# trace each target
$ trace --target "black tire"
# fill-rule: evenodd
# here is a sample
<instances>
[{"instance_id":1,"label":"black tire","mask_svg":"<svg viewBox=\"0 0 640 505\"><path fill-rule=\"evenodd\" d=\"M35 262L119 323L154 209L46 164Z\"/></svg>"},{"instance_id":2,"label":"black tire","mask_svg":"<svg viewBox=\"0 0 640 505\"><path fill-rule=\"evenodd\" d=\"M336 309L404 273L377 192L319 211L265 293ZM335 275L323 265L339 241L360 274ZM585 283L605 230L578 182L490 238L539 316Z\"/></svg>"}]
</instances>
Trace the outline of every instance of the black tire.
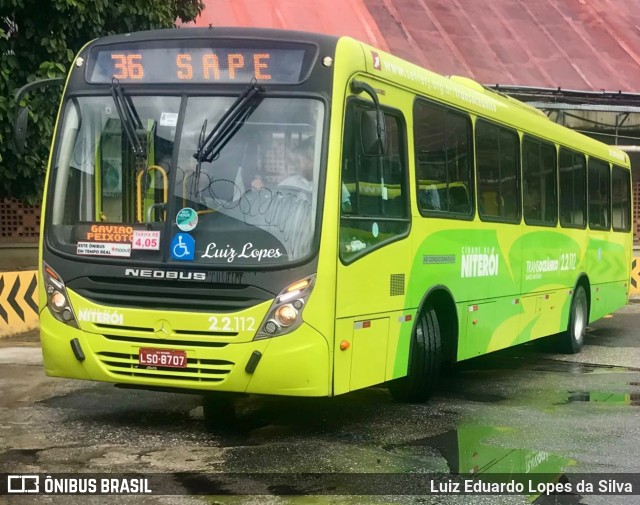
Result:
<instances>
[{"instance_id":1,"label":"black tire","mask_svg":"<svg viewBox=\"0 0 640 505\"><path fill-rule=\"evenodd\" d=\"M584 344L584 338L588 320L588 303L586 293L583 286L579 285L576 289L572 300L567 331L560 334L559 347L560 352L571 354L576 354L580 352Z\"/></svg>"},{"instance_id":2,"label":"black tire","mask_svg":"<svg viewBox=\"0 0 640 505\"><path fill-rule=\"evenodd\" d=\"M430 397L436 387L442 362L442 346L441 335L435 309L427 303L422 310L414 327L411 341L408 372L408 376L388 382L388 389L395 400L405 402L424 402Z\"/></svg>"},{"instance_id":3,"label":"black tire","mask_svg":"<svg viewBox=\"0 0 640 505\"><path fill-rule=\"evenodd\" d=\"M235 399L232 395L222 394L212 394L203 397L203 408L204 424L207 430L211 431L223 429L228 429L234 426L237 420L235 410Z\"/></svg>"}]
</instances>

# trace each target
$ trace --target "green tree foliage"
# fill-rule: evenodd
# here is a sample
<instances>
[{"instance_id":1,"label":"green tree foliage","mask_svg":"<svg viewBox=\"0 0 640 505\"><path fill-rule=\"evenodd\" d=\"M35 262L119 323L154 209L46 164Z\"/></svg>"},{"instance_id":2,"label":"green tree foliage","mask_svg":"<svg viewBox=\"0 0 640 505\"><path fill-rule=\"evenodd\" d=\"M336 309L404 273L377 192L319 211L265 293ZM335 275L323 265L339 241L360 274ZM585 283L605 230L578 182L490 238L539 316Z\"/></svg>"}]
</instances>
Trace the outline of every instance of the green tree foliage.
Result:
<instances>
[{"instance_id":1,"label":"green tree foliage","mask_svg":"<svg viewBox=\"0 0 640 505\"><path fill-rule=\"evenodd\" d=\"M89 41L99 36L143 30L173 27L176 20L192 21L204 7L200 0L0 0L0 197L15 197L31 203L40 199L53 128L62 89L58 86L34 91L25 97L31 109L27 150L20 156L13 148L13 123L15 111L14 93L24 84L38 79L64 76L78 51Z\"/></svg>"}]
</instances>

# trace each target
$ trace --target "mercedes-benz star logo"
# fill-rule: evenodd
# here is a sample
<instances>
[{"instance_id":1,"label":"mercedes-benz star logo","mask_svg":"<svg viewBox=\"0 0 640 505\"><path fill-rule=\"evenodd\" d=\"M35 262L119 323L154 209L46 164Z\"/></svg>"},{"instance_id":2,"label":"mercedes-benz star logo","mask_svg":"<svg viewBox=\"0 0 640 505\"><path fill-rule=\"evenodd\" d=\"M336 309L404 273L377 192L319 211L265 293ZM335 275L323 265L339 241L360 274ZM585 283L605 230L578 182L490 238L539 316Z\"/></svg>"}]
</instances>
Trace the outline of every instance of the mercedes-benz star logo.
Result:
<instances>
[{"instance_id":1,"label":"mercedes-benz star logo","mask_svg":"<svg viewBox=\"0 0 640 505\"><path fill-rule=\"evenodd\" d=\"M171 328L168 322L164 320L160 320L154 325L154 329L155 335L159 338L165 338L171 335Z\"/></svg>"}]
</instances>

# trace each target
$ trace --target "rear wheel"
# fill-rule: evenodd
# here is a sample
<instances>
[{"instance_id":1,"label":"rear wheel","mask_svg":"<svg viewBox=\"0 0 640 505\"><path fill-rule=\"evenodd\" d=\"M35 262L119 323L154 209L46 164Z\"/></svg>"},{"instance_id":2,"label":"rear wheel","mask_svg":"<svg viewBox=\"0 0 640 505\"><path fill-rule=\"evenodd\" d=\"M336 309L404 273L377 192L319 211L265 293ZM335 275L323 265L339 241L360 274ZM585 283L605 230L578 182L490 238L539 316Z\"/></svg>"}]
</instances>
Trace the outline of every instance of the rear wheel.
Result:
<instances>
[{"instance_id":1,"label":"rear wheel","mask_svg":"<svg viewBox=\"0 0 640 505\"><path fill-rule=\"evenodd\" d=\"M420 314L413 329L410 351L408 372L407 376L402 378L393 380L388 383L389 390L394 399L405 402L424 402L430 397L437 383L442 361L442 346L441 335L435 310L431 305L426 304Z\"/></svg>"},{"instance_id":2,"label":"rear wheel","mask_svg":"<svg viewBox=\"0 0 640 505\"><path fill-rule=\"evenodd\" d=\"M572 354L578 353L582 349L584 342L584 337L588 319L588 306L586 293L583 286L579 285L576 289L572 300L569 318L568 330L560 335L559 348L561 352Z\"/></svg>"}]
</instances>

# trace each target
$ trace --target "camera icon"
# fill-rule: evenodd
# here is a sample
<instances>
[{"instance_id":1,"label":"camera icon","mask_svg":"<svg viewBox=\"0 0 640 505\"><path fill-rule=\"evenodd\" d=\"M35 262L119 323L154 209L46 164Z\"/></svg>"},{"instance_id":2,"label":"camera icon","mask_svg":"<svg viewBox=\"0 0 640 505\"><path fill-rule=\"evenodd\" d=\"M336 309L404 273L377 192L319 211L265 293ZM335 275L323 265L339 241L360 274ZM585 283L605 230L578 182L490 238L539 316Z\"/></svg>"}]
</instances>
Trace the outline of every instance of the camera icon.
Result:
<instances>
[{"instance_id":1,"label":"camera icon","mask_svg":"<svg viewBox=\"0 0 640 505\"><path fill-rule=\"evenodd\" d=\"M7 493L16 494L39 493L39 475L8 475L7 486Z\"/></svg>"}]
</instances>

